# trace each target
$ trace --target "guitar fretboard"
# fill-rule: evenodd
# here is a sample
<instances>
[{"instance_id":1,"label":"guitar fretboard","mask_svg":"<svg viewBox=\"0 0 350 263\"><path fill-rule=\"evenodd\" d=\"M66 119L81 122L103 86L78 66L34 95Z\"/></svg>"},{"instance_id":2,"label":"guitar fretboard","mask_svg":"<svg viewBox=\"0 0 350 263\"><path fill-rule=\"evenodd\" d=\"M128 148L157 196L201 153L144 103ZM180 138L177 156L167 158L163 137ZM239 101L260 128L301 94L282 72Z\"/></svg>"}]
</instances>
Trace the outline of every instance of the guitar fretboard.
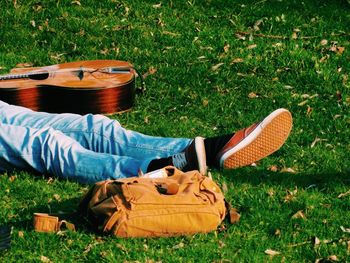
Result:
<instances>
[{"instance_id":1,"label":"guitar fretboard","mask_svg":"<svg viewBox=\"0 0 350 263\"><path fill-rule=\"evenodd\" d=\"M8 74L6 75L0 75L0 81L3 80L18 79L29 78L29 74Z\"/></svg>"}]
</instances>

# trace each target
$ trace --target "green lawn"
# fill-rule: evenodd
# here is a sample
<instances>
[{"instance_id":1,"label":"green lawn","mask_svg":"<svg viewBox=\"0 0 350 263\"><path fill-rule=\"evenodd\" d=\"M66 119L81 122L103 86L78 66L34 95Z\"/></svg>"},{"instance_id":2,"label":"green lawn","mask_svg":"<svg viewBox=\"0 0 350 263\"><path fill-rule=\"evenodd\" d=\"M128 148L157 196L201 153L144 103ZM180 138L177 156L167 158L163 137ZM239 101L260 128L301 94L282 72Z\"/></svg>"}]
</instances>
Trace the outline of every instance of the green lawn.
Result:
<instances>
[{"instance_id":1,"label":"green lawn","mask_svg":"<svg viewBox=\"0 0 350 263\"><path fill-rule=\"evenodd\" d=\"M350 262L350 128L350 4L345 0L328 1L324 0L194 1L140 1L46 0L40 1L0 0L0 73L4 74L20 63L42 66L79 60L114 59L130 61L143 73L148 72L145 92L137 94L134 109L127 113L114 115L125 127L152 135L185 137L208 136L232 132L248 125L280 107L288 108L293 113L294 123L292 134L280 151L250 167L227 171L211 170L212 175L224 190L228 201L241 212L241 221L233 226L227 223L216 232L185 237L150 239L122 239L98 235L88 230L79 218L68 218L78 224L78 231L55 234L35 233L32 227L33 212L69 213L75 209L87 186L20 171L0 176L0 223L13 226L12 248L0 255L0 261L8 262L204 262L315 262L320 259L332 261ZM274 256L265 253L269 248L280 253Z\"/></svg>"}]
</instances>

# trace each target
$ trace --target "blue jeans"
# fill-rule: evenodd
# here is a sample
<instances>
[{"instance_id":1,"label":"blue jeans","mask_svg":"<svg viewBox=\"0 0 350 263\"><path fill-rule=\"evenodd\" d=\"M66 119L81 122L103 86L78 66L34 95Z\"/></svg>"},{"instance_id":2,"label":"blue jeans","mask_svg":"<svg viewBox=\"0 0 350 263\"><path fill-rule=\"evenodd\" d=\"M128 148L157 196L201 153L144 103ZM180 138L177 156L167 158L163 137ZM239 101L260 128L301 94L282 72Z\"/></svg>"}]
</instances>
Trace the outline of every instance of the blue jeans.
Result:
<instances>
[{"instance_id":1,"label":"blue jeans","mask_svg":"<svg viewBox=\"0 0 350 263\"><path fill-rule=\"evenodd\" d=\"M136 176L139 170L145 172L152 159L167 157L182 151L191 143L191 139L181 138L168 138L149 136L123 128L118 121L110 119L105 116L88 114L83 116L76 114L53 114L42 112L36 112L23 107L16 106L0 101L0 171L6 171L17 169L35 170L40 173L48 173L59 177L71 179L84 183L92 183L103 180Z\"/></svg>"}]
</instances>

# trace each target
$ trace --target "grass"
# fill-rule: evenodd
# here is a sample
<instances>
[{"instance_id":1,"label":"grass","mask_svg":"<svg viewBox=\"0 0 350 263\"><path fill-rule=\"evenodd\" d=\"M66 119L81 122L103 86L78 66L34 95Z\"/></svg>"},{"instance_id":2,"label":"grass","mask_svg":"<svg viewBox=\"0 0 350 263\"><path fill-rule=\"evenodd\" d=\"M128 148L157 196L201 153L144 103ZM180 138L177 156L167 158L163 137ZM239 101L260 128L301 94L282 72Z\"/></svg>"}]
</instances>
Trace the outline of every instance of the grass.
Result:
<instances>
[{"instance_id":1,"label":"grass","mask_svg":"<svg viewBox=\"0 0 350 263\"><path fill-rule=\"evenodd\" d=\"M241 221L235 225L226 224L216 232L185 237L150 239L121 239L95 234L79 223L77 232L63 232L59 234L41 234L33 231L31 221L33 212L68 213L75 209L79 200L88 187L71 182L48 178L21 171L0 175L0 223L14 226L12 248L0 255L0 260L7 262L136 262L196 262L314 262L321 259L330 261L336 257L340 262L349 262L350 254L350 195L340 196L350 190L350 113L350 41L350 6L347 1L284 1L218 1L95 1L91 0L69 1L16 1L2 0L0 11L0 61L1 73L6 73L21 62L39 66L89 59L117 59L130 61L143 73L152 72L146 79L147 89L137 95L133 111L115 116L125 127L152 135L181 137L208 136L227 133L249 125L279 107L289 108L294 117L293 133L281 150L251 167L222 172L212 169L212 175L223 188L229 202L241 212ZM279 255L271 256L264 253L268 249L279 251ZM321 241L315 245L315 236Z\"/></svg>"}]
</instances>

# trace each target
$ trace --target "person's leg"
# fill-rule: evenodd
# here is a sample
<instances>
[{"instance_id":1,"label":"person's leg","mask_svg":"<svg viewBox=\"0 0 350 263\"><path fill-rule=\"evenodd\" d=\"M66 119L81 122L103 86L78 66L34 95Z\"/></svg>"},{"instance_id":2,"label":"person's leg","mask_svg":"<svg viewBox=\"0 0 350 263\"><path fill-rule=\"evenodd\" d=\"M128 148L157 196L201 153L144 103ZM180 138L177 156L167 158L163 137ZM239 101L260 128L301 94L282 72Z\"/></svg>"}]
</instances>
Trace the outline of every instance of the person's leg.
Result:
<instances>
[{"instance_id":1,"label":"person's leg","mask_svg":"<svg viewBox=\"0 0 350 263\"><path fill-rule=\"evenodd\" d=\"M52 175L77 181L83 183L94 183L102 180L136 176L140 168L146 170L148 164L132 158L94 152L86 149L77 142L64 134L51 128L36 129L25 127L9 125L0 123L0 170L5 171L16 169L34 170L40 173L48 173Z\"/></svg>"},{"instance_id":2,"label":"person's leg","mask_svg":"<svg viewBox=\"0 0 350 263\"><path fill-rule=\"evenodd\" d=\"M36 112L23 107L8 104L0 101L0 122L13 125L29 127L39 129L49 127L60 131L79 142L83 147L96 152L108 153L121 156L128 156L139 160L163 158L183 151L192 141L192 139L182 138L168 138L144 135L140 133L123 128L118 121L114 120L102 115L96 115L88 114L83 116L76 114L54 114L43 112Z\"/></svg>"}]
</instances>

